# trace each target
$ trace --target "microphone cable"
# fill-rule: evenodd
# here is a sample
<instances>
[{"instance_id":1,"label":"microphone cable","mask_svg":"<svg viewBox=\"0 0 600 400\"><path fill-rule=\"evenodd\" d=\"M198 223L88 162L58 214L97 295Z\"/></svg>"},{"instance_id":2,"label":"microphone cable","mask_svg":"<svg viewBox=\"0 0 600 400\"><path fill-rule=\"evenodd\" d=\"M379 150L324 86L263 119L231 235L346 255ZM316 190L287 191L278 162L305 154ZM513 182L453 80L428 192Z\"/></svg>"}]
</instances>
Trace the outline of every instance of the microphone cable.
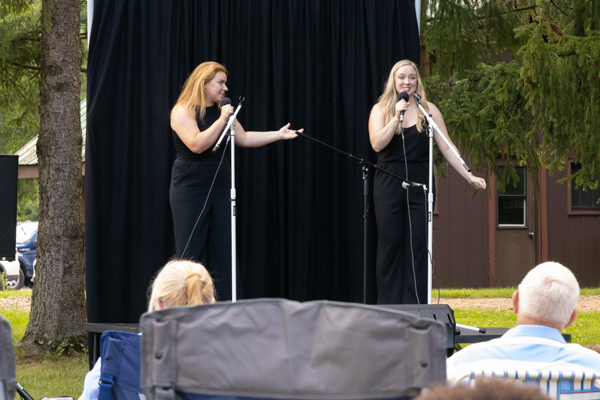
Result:
<instances>
[{"instance_id":1,"label":"microphone cable","mask_svg":"<svg viewBox=\"0 0 600 400\"><path fill-rule=\"evenodd\" d=\"M229 144L229 141L227 141L223 149L223 153L220 161L218 165L205 200L203 207L197 219L191 232L186 245L181 255L181 259L183 259L185 253L191 241L191 239L199 221L206 207L211 193L217 176L222 164L227 148Z\"/></svg>"},{"instance_id":2,"label":"microphone cable","mask_svg":"<svg viewBox=\"0 0 600 400\"><path fill-rule=\"evenodd\" d=\"M417 299L417 304L421 305L420 301L417 286L415 269L414 254L412 228L411 214L410 210L409 191L409 187L406 188L407 210L409 226L409 235L411 258L411 264L416 297ZM407 182L409 180L408 175L408 168L406 152L404 132L404 128L401 124L400 131L403 143L403 150L405 166L405 178Z\"/></svg>"}]
</instances>

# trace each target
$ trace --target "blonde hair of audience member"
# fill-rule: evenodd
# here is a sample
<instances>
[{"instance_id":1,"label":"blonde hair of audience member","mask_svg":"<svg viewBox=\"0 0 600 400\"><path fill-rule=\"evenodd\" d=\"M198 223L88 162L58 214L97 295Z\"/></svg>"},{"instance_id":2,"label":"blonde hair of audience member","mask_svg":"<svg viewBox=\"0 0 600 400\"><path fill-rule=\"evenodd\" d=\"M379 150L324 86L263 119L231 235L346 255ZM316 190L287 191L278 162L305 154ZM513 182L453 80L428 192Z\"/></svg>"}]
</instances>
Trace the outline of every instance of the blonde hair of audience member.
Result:
<instances>
[{"instance_id":1,"label":"blonde hair of audience member","mask_svg":"<svg viewBox=\"0 0 600 400\"><path fill-rule=\"evenodd\" d=\"M417 65L413 62L409 60L401 60L393 66L388 78L384 92L377 101L384 113L385 117L385 126L396 114L396 104L398 100L399 93L396 91L395 78L397 71L402 67L409 65L413 67L417 76L417 87L415 92L421 97L420 103L427 112L429 111L426 94L422 83ZM423 128L422 125L425 117L420 110L418 111L417 128L418 132L422 132ZM401 127L399 124L396 132L400 132Z\"/></svg>"},{"instance_id":2,"label":"blonde hair of audience member","mask_svg":"<svg viewBox=\"0 0 600 400\"><path fill-rule=\"evenodd\" d=\"M432 388L429 392L418 397L414 400L546 400L550 399L547 395L543 394L537 386L528 386L518 385L513 382L487 378L479 378L473 381L473 387L466 386L462 384L458 384L452 387L442 386Z\"/></svg>"},{"instance_id":3,"label":"blonde hair of audience member","mask_svg":"<svg viewBox=\"0 0 600 400\"><path fill-rule=\"evenodd\" d=\"M215 302L215 291L213 282L211 276L202 264L186 260L172 260L163 267L158 273L151 286L151 293L149 301L148 312L152 312L161 309L186 305L194 305Z\"/></svg>"},{"instance_id":4,"label":"blonde hair of audience member","mask_svg":"<svg viewBox=\"0 0 600 400\"><path fill-rule=\"evenodd\" d=\"M515 311L518 316L538 322L542 325L552 326L560 330L564 329L572 323L576 317L576 307L580 290L577 280L571 271L561 264L554 262L546 262L537 266L529 272L518 286L518 292L515 293L516 299Z\"/></svg>"},{"instance_id":5,"label":"blonde hair of audience member","mask_svg":"<svg viewBox=\"0 0 600 400\"><path fill-rule=\"evenodd\" d=\"M228 77L228 70L222 65L216 62L204 62L197 66L187 79L180 95L175 105L172 110L175 110L176 106L182 105L186 112L190 117L195 119L197 114L202 122L206 112L207 94L204 88L207 83L213 80L218 72L224 72ZM221 104L217 103L219 110Z\"/></svg>"}]
</instances>

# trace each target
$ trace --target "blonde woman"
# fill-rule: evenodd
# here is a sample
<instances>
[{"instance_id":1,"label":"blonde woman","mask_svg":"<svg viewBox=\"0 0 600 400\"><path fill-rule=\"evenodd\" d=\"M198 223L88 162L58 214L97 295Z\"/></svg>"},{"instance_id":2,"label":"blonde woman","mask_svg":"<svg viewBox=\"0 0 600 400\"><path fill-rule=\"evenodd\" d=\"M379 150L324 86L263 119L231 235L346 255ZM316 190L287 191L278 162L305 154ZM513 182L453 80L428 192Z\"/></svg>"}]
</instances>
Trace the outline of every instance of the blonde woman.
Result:
<instances>
[{"instance_id":1,"label":"blonde woman","mask_svg":"<svg viewBox=\"0 0 600 400\"><path fill-rule=\"evenodd\" d=\"M170 201L173 218L177 257L196 260L205 264L215 280L220 300L231 300L231 276L230 167L227 157L218 169L225 145L213 154L212 150L226 125L230 115L234 112L234 107L230 104L221 107L220 103L228 89L227 84L228 70L217 62L204 62L195 69L186 82L178 100L171 112L171 123L177 156L172 171L170 190ZM246 132L240 123L236 119L235 126L235 143L243 147L257 147L281 140L287 140L297 137L296 131L290 129L289 123L277 131L261 132Z\"/></svg>"},{"instance_id":2,"label":"blonde woman","mask_svg":"<svg viewBox=\"0 0 600 400\"><path fill-rule=\"evenodd\" d=\"M378 241L376 271L379 304L427 304L427 240L426 217L427 199L420 188L403 189L401 181L378 170L375 175L373 196L378 230ZM444 119L436 106L428 101L416 65L407 59L395 64L390 73L384 92L372 108L369 121L369 132L371 145L378 154L378 167L413 182L428 184L429 139L425 125L426 119L416 105L414 94L421 95L421 103L448 139ZM434 137L438 147L449 163L472 185L478 189L486 188L485 180L477 177L466 171L436 130ZM399 101L399 95L402 91L408 95L408 101ZM400 114L404 112L404 122L400 125ZM432 189L435 195L435 183Z\"/></svg>"},{"instance_id":3,"label":"blonde woman","mask_svg":"<svg viewBox=\"0 0 600 400\"><path fill-rule=\"evenodd\" d=\"M150 287L150 293L148 305L148 312L179 306L204 304L205 303L215 303L215 290L211 276L203 265L195 262L184 260L173 260L166 264L158 273ZM83 393L78 400L97 400L99 393L99 383L101 371L101 359L97 359L93 369L85 376Z\"/></svg>"}]
</instances>

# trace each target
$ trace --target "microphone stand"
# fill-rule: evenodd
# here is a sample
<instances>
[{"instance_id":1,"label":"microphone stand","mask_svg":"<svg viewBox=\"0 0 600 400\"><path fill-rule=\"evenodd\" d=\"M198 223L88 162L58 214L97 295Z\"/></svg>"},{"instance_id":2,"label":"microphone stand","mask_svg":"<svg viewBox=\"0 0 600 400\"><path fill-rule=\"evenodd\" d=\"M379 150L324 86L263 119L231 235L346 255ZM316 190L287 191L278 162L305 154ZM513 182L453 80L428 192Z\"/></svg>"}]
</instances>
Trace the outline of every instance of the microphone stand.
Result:
<instances>
[{"instance_id":1,"label":"microphone stand","mask_svg":"<svg viewBox=\"0 0 600 400\"><path fill-rule=\"evenodd\" d=\"M226 143L226 147L231 139L230 154L231 176L231 188L230 192L231 212L231 246L232 262L231 266L232 270L232 303L237 301L237 274L236 233L236 198L235 175L235 119L246 97L240 96L240 102L237 108L224 132L229 137ZM218 142L215 148L218 148L219 144Z\"/></svg>"},{"instance_id":2,"label":"microphone stand","mask_svg":"<svg viewBox=\"0 0 600 400\"><path fill-rule=\"evenodd\" d=\"M362 169L364 185L363 186L364 201L363 214L364 225L363 236L363 304L367 302L366 297L367 287L366 283L367 269L367 247L368 225L368 200L369 174L371 170L378 170L402 181L403 185L412 186L423 186L426 191L425 185L420 184L409 181L395 174L380 168L377 165L353 155L305 134L305 133L296 131L297 134L329 148L357 161L363 165Z\"/></svg>"},{"instance_id":3,"label":"microphone stand","mask_svg":"<svg viewBox=\"0 0 600 400\"><path fill-rule=\"evenodd\" d=\"M420 102L421 96L414 92L413 96L416 100L416 104L426 118L428 123L429 151L429 163L428 204L427 221L428 241L427 245L428 257L428 289L427 298L428 304L431 304L432 292L432 244L433 218L433 194L432 190L433 182L433 133L435 129L469 173L470 169L453 146L439 128L431 116L423 107Z\"/></svg>"}]
</instances>

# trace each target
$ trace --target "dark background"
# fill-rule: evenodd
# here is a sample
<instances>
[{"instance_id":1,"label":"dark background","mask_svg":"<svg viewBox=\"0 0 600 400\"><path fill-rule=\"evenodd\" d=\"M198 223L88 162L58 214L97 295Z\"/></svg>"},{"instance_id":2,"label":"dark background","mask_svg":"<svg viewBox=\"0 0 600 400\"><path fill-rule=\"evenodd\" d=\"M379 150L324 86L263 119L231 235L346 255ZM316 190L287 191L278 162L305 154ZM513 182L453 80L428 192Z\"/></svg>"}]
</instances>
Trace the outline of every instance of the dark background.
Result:
<instances>
[{"instance_id":1,"label":"dark background","mask_svg":"<svg viewBox=\"0 0 600 400\"><path fill-rule=\"evenodd\" d=\"M16 231L13 227L17 225L17 200L18 178L18 155L10 155L0 154L0 260L5 259L8 261L15 261Z\"/></svg>"},{"instance_id":2,"label":"dark background","mask_svg":"<svg viewBox=\"0 0 600 400\"><path fill-rule=\"evenodd\" d=\"M419 38L413 0L246 0L224 1L96 0L88 61L88 103L86 161L86 262L88 322L137 322L146 305L146 294L151 277L175 253L168 193L171 168L175 156L168 116L189 73L201 62L212 60L224 64L230 71L227 85L234 107L242 94L247 100L238 118L246 130L276 130L288 122L316 138L362 158L377 161L368 139L368 119L370 110L380 93L394 63L405 58L419 62ZM292 141L280 142L256 149L236 149L238 254L244 297L283 297L301 301L317 299L363 302L363 185L361 164L301 137ZM370 207L368 300L374 302L375 220Z\"/></svg>"}]
</instances>

